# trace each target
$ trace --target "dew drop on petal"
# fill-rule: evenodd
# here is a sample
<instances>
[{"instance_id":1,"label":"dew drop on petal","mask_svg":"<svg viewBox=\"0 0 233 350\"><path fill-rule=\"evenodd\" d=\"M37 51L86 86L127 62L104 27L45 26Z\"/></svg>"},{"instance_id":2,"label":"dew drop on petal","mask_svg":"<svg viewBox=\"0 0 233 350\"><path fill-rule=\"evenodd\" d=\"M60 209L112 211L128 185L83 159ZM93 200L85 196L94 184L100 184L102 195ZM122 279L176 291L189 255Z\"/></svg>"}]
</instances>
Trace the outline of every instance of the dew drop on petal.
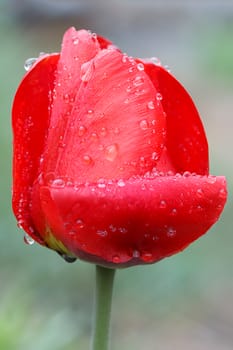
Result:
<instances>
[{"instance_id":1,"label":"dew drop on petal","mask_svg":"<svg viewBox=\"0 0 233 350\"><path fill-rule=\"evenodd\" d=\"M106 188L106 184L102 182L99 182L97 185L98 188Z\"/></svg>"},{"instance_id":2,"label":"dew drop on petal","mask_svg":"<svg viewBox=\"0 0 233 350\"><path fill-rule=\"evenodd\" d=\"M197 197L202 198L204 195L203 190L200 188L198 188L196 192L197 196Z\"/></svg>"},{"instance_id":3,"label":"dew drop on petal","mask_svg":"<svg viewBox=\"0 0 233 350\"><path fill-rule=\"evenodd\" d=\"M144 79L140 76L136 76L133 82L133 84L135 87L140 86L144 83Z\"/></svg>"},{"instance_id":4,"label":"dew drop on petal","mask_svg":"<svg viewBox=\"0 0 233 350\"><path fill-rule=\"evenodd\" d=\"M192 175L191 172L187 171L186 170L183 174L183 177L190 177Z\"/></svg>"},{"instance_id":5,"label":"dew drop on petal","mask_svg":"<svg viewBox=\"0 0 233 350\"><path fill-rule=\"evenodd\" d=\"M100 131L100 135L104 137L107 135L107 129L104 127L102 127Z\"/></svg>"},{"instance_id":6,"label":"dew drop on petal","mask_svg":"<svg viewBox=\"0 0 233 350\"><path fill-rule=\"evenodd\" d=\"M153 110L155 109L155 106L153 101L149 101L147 104L148 109Z\"/></svg>"},{"instance_id":7,"label":"dew drop on petal","mask_svg":"<svg viewBox=\"0 0 233 350\"><path fill-rule=\"evenodd\" d=\"M73 40L73 44L76 45L78 45L79 41L79 39L78 38L74 38Z\"/></svg>"},{"instance_id":8,"label":"dew drop on petal","mask_svg":"<svg viewBox=\"0 0 233 350\"><path fill-rule=\"evenodd\" d=\"M86 132L86 127L82 125L80 127L79 125L78 132L78 136L80 136L80 137L84 135Z\"/></svg>"},{"instance_id":9,"label":"dew drop on petal","mask_svg":"<svg viewBox=\"0 0 233 350\"><path fill-rule=\"evenodd\" d=\"M156 95L156 99L159 101L161 101L163 98L161 94L161 93L158 92Z\"/></svg>"},{"instance_id":10,"label":"dew drop on petal","mask_svg":"<svg viewBox=\"0 0 233 350\"><path fill-rule=\"evenodd\" d=\"M35 242L33 238L31 237L26 233L25 232L24 238L24 242L28 245L33 245L34 243Z\"/></svg>"},{"instance_id":11,"label":"dew drop on petal","mask_svg":"<svg viewBox=\"0 0 233 350\"><path fill-rule=\"evenodd\" d=\"M125 181L124 183L123 179L119 179L117 183L118 186L120 187L124 187L125 185Z\"/></svg>"},{"instance_id":12,"label":"dew drop on petal","mask_svg":"<svg viewBox=\"0 0 233 350\"><path fill-rule=\"evenodd\" d=\"M29 58L25 61L24 65L24 69L27 71L29 71L33 65L37 60L37 58Z\"/></svg>"},{"instance_id":13,"label":"dew drop on petal","mask_svg":"<svg viewBox=\"0 0 233 350\"><path fill-rule=\"evenodd\" d=\"M137 66L137 68L139 71L143 71L144 69L144 64L142 63L138 63Z\"/></svg>"},{"instance_id":14,"label":"dew drop on petal","mask_svg":"<svg viewBox=\"0 0 233 350\"><path fill-rule=\"evenodd\" d=\"M141 129L143 130L147 130L149 126L148 121L145 119L141 121L140 124L139 123Z\"/></svg>"},{"instance_id":15,"label":"dew drop on petal","mask_svg":"<svg viewBox=\"0 0 233 350\"><path fill-rule=\"evenodd\" d=\"M167 237L171 238L175 236L176 234L176 229L174 227L170 226L168 227L166 233L167 231Z\"/></svg>"},{"instance_id":16,"label":"dew drop on petal","mask_svg":"<svg viewBox=\"0 0 233 350\"><path fill-rule=\"evenodd\" d=\"M153 152L151 156L152 160L158 160L159 156L157 152Z\"/></svg>"},{"instance_id":17,"label":"dew drop on petal","mask_svg":"<svg viewBox=\"0 0 233 350\"><path fill-rule=\"evenodd\" d=\"M116 232L117 230L116 225L115 227L112 223L111 225L110 223L109 228L111 232Z\"/></svg>"},{"instance_id":18,"label":"dew drop on petal","mask_svg":"<svg viewBox=\"0 0 233 350\"><path fill-rule=\"evenodd\" d=\"M96 141L98 140L98 134L94 132L90 135L91 140Z\"/></svg>"},{"instance_id":19,"label":"dew drop on petal","mask_svg":"<svg viewBox=\"0 0 233 350\"><path fill-rule=\"evenodd\" d=\"M90 108L87 112L88 116L91 117L92 116L94 111L91 109Z\"/></svg>"},{"instance_id":20,"label":"dew drop on petal","mask_svg":"<svg viewBox=\"0 0 233 350\"><path fill-rule=\"evenodd\" d=\"M72 263L76 261L78 259L75 257L69 256L66 254L60 254L63 259L68 263Z\"/></svg>"},{"instance_id":21,"label":"dew drop on petal","mask_svg":"<svg viewBox=\"0 0 233 350\"><path fill-rule=\"evenodd\" d=\"M165 209L167 206L167 204L165 200L161 200L159 204L159 206L161 209Z\"/></svg>"},{"instance_id":22,"label":"dew drop on petal","mask_svg":"<svg viewBox=\"0 0 233 350\"><path fill-rule=\"evenodd\" d=\"M139 258L140 257L140 253L139 250L135 250L137 249L133 250L133 257L135 258Z\"/></svg>"},{"instance_id":23,"label":"dew drop on petal","mask_svg":"<svg viewBox=\"0 0 233 350\"><path fill-rule=\"evenodd\" d=\"M93 162L92 158L88 155L84 155L82 159L85 164L87 165L91 165Z\"/></svg>"},{"instance_id":24,"label":"dew drop on petal","mask_svg":"<svg viewBox=\"0 0 233 350\"><path fill-rule=\"evenodd\" d=\"M128 59L128 56L125 54L123 54L122 57L122 63L126 63Z\"/></svg>"},{"instance_id":25,"label":"dew drop on petal","mask_svg":"<svg viewBox=\"0 0 233 350\"><path fill-rule=\"evenodd\" d=\"M171 211L171 216L176 216L177 214L177 209L175 208L174 207Z\"/></svg>"},{"instance_id":26,"label":"dew drop on petal","mask_svg":"<svg viewBox=\"0 0 233 350\"><path fill-rule=\"evenodd\" d=\"M108 234L107 230L98 230L97 229L96 234L101 237L106 237Z\"/></svg>"},{"instance_id":27,"label":"dew drop on petal","mask_svg":"<svg viewBox=\"0 0 233 350\"><path fill-rule=\"evenodd\" d=\"M118 154L118 144L115 143L115 144L110 145L106 147L105 152L105 157L108 161L112 161L111 162L115 160Z\"/></svg>"},{"instance_id":28,"label":"dew drop on petal","mask_svg":"<svg viewBox=\"0 0 233 350\"><path fill-rule=\"evenodd\" d=\"M115 264L120 263L120 261L121 261L119 256L118 255L114 255L112 258L113 263L117 263Z\"/></svg>"},{"instance_id":29,"label":"dew drop on petal","mask_svg":"<svg viewBox=\"0 0 233 350\"><path fill-rule=\"evenodd\" d=\"M124 227L120 227L118 228L119 232L124 234L128 232L128 230Z\"/></svg>"},{"instance_id":30,"label":"dew drop on petal","mask_svg":"<svg viewBox=\"0 0 233 350\"><path fill-rule=\"evenodd\" d=\"M141 258L142 256L142 260L145 262L151 262L153 260L153 256L152 253L148 252L143 252Z\"/></svg>"},{"instance_id":31,"label":"dew drop on petal","mask_svg":"<svg viewBox=\"0 0 233 350\"><path fill-rule=\"evenodd\" d=\"M83 220L79 219L76 220L76 225L78 229L80 229L84 228L84 224Z\"/></svg>"},{"instance_id":32,"label":"dew drop on petal","mask_svg":"<svg viewBox=\"0 0 233 350\"><path fill-rule=\"evenodd\" d=\"M153 64L160 66L161 66L161 61L156 57L151 57L150 60Z\"/></svg>"},{"instance_id":33,"label":"dew drop on petal","mask_svg":"<svg viewBox=\"0 0 233 350\"><path fill-rule=\"evenodd\" d=\"M55 179L54 179L51 184L52 187L61 188L65 187L65 181L63 179L59 178Z\"/></svg>"},{"instance_id":34,"label":"dew drop on petal","mask_svg":"<svg viewBox=\"0 0 233 350\"><path fill-rule=\"evenodd\" d=\"M222 188L221 190L220 188L219 194L219 198L224 199L226 198L226 192L224 188Z\"/></svg>"}]
</instances>

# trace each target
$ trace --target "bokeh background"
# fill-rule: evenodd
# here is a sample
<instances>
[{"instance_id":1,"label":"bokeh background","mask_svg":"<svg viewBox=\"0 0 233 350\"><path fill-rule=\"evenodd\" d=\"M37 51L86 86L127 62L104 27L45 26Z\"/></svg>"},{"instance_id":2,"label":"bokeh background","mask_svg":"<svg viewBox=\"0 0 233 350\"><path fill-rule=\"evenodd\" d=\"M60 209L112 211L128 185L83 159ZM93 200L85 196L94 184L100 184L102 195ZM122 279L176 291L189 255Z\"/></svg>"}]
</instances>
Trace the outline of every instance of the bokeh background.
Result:
<instances>
[{"instance_id":1,"label":"bokeh background","mask_svg":"<svg viewBox=\"0 0 233 350\"><path fill-rule=\"evenodd\" d=\"M41 52L59 51L62 34L69 26L84 27L108 37L130 55L142 57L158 56L186 87L194 98L204 122L210 146L211 172L216 175L226 174L229 185L229 199L224 213L217 225L205 236L182 253L151 266L137 267L119 271L117 275L114 295L112 350L139 350L143 349L162 350L220 350L233 350L233 246L232 223L233 206L232 202L233 168L232 159L233 133L233 1L213 1L195 0L191 1L121 0L0 0L0 243L0 349L9 350L88 350L92 317L92 301L94 281L94 266L80 262L68 265L56 254L35 244L31 247L23 243L23 232L17 228L11 209L11 105L15 90L24 72L23 63L29 57L36 57Z\"/></svg>"}]
</instances>

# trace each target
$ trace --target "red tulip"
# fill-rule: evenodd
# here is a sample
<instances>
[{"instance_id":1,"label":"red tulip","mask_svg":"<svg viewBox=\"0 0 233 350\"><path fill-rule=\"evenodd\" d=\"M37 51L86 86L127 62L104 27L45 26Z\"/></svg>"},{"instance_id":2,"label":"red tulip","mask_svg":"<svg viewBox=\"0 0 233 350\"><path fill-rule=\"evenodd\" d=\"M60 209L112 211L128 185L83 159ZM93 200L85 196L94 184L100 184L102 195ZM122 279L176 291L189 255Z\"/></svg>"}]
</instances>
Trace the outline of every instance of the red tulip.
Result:
<instances>
[{"instance_id":1,"label":"red tulip","mask_svg":"<svg viewBox=\"0 0 233 350\"><path fill-rule=\"evenodd\" d=\"M22 81L15 96L13 107L14 153L13 168L13 210L20 226L37 242L55 250L71 261L74 257L111 267L118 267L155 262L182 250L208 230L219 218L226 200L226 187L225 178L208 175L208 147L204 129L196 109L189 95L177 80L159 64L132 58L124 54L107 40L83 30L77 31L73 27L65 33L60 54L43 55L35 62Z\"/></svg>"}]
</instances>

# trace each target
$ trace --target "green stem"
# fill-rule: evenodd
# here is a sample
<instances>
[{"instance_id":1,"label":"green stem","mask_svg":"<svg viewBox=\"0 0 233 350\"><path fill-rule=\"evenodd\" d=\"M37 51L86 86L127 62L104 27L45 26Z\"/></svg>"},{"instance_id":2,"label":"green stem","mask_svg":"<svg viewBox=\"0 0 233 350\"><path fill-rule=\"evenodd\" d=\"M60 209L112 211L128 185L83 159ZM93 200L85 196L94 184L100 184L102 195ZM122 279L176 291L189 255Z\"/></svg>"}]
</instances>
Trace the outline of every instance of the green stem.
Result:
<instances>
[{"instance_id":1,"label":"green stem","mask_svg":"<svg viewBox=\"0 0 233 350\"><path fill-rule=\"evenodd\" d=\"M95 306L94 329L92 343L92 350L108 350L109 336L109 328L111 311L112 295L115 270L103 267L96 265L96 277L95 300Z\"/></svg>"}]
</instances>

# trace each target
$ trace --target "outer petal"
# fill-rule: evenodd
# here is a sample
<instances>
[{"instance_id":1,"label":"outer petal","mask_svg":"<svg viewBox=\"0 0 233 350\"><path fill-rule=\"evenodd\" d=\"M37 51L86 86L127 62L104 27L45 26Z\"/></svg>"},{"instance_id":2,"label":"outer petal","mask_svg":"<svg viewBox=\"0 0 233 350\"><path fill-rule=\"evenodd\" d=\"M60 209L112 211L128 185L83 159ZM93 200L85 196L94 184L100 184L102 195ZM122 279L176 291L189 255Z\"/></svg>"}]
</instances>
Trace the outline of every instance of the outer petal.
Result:
<instances>
[{"instance_id":1,"label":"outer petal","mask_svg":"<svg viewBox=\"0 0 233 350\"><path fill-rule=\"evenodd\" d=\"M117 182L107 181L96 184L72 186L69 184L45 186L39 184L36 193L40 193L42 213L32 210L32 216L38 223L38 215L45 217L47 223L57 240L61 242L75 255L82 259L108 266L120 267L146 263L152 263L178 252L202 235L215 223L223 209L226 199L226 186L224 177L188 176L164 176L144 179L140 178Z\"/></svg>"},{"instance_id":2,"label":"outer petal","mask_svg":"<svg viewBox=\"0 0 233 350\"><path fill-rule=\"evenodd\" d=\"M38 61L25 76L18 89L14 100L12 114L12 122L14 138L13 141L13 209L19 224L22 228L37 240L41 241L38 233L34 231L33 223L29 211L31 199L31 191L34 180L38 177L40 161L42 155L48 127L50 114L49 107L51 102L49 96L49 92L53 89L55 72L57 67L57 63L59 56L58 54L45 56Z\"/></svg>"},{"instance_id":3,"label":"outer petal","mask_svg":"<svg viewBox=\"0 0 233 350\"><path fill-rule=\"evenodd\" d=\"M203 126L196 108L190 96L180 83L165 69L161 66L146 62L145 65L145 70L156 88L160 94L158 97L161 101L164 109L167 115L167 147L169 156L176 169L176 171L181 173L185 171L194 172L198 174L208 174L209 169L208 160L208 146Z\"/></svg>"},{"instance_id":4,"label":"outer petal","mask_svg":"<svg viewBox=\"0 0 233 350\"><path fill-rule=\"evenodd\" d=\"M156 90L148 77L143 70L143 65L138 66L134 60L113 49L101 50L94 58L87 63L83 64L81 69L82 81L75 100L72 111L65 128L60 129L63 134L63 147L58 150L59 157L53 157L53 166L48 167L55 170L54 174L55 178L67 177L80 182L90 181L94 182L101 178L117 179L121 177L128 178L134 175L141 175L154 168L164 146L166 121L161 104L156 101ZM51 163L52 153L48 145L48 156ZM57 142L52 148L57 148Z\"/></svg>"},{"instance_id":5,"label":"outer petal","mask_svg":"<svg viewBox=\"0 0 233 350\"><path fill-rule=\"evenodd\" d=\"M64 136L76 96L79 90L81 82L81 67L95 56L100 50L99 44L96 37L86 30L77 31L72 27L66 31L63 38L62 47L56 75L55 85L53 91L53 105L49 127L46 149L47 152L44 155L43 171L47 173L53 172L56 167L56 163L60 156L64 142Z\"/></svg>"}]
</instances>

